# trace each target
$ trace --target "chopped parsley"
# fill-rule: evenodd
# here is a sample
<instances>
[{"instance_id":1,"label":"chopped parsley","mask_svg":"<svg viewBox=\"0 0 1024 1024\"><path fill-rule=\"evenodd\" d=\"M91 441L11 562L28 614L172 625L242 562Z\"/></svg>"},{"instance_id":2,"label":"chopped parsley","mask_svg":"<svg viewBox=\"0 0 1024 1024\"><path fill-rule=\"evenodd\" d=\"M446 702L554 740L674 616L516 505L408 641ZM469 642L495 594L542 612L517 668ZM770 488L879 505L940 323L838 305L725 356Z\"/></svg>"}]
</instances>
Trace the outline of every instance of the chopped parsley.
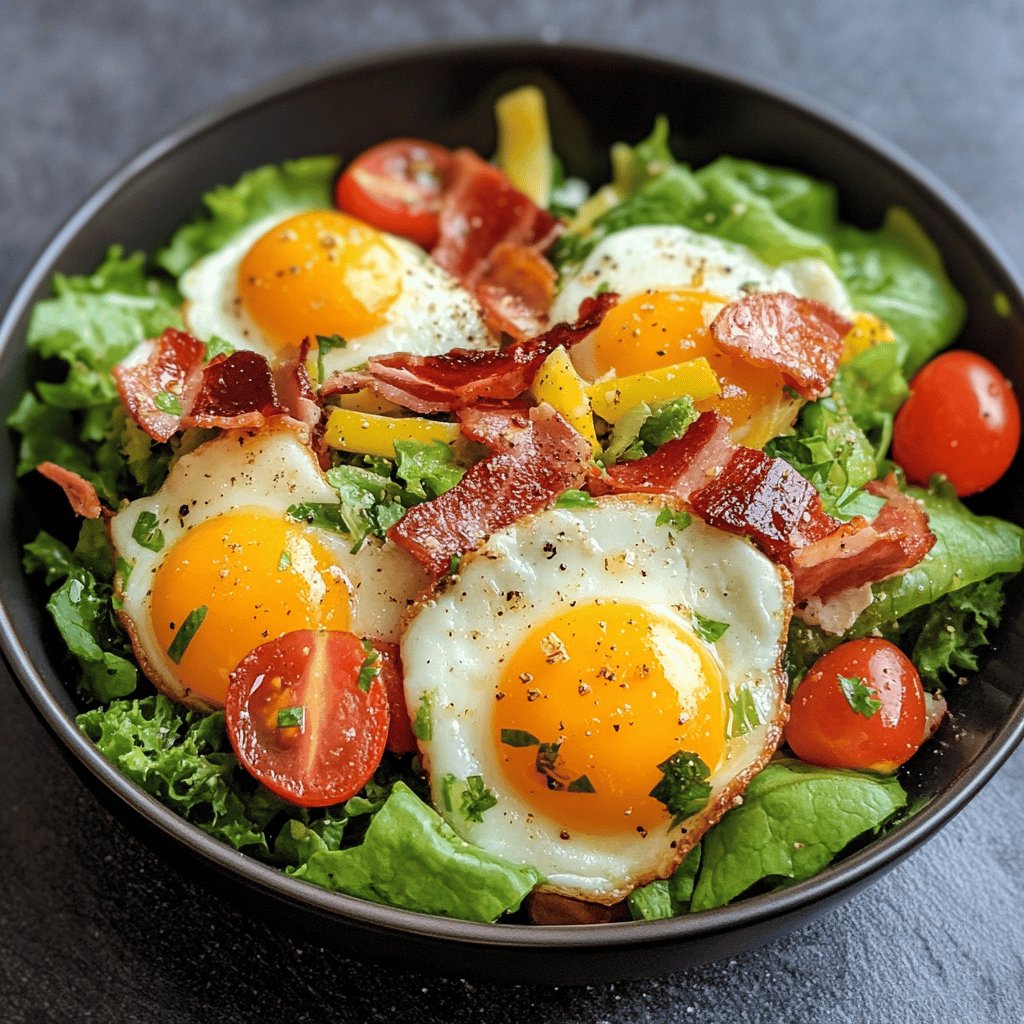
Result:
<instances>
[{"instance_id":1,"label":"chopped parsley","mask_svg":"<svg viewBox=\"0 0 1024 1024\"><path fill-rule=\"evenodd\" d=\"M589 778L584 774L569 783L567 787L567 792L578 793L595 793L596 790Z\"/></svg>"},{"instance_id":2,"label":"chopped parsley","mask_svg":"<svg viewBox=\"0 0 1024 1024\"><path fill-rule=\"evenodd\" d=\"M154 404L158 410L169 415L176 416L181 416L183 411L180 399L177 395L167 391L161 391L156 394L153 400Z\"/></svg>"},{"instance_id":3,"label":"chopped parsley","mask_svg":"<svg viewBox=\"0 0 1024 1024\"><path fill-rule=\"evenodd\" d=\"M467 821L483 822L483 813L497 804L497 799L492 790L485 786L481 775L469 775L466 780L466 787L461 794L460 810Z\"/></svg>"},{"instance_id":4,"label":"chopped parsley","mask_svg":"<svg viewBox=\"0 0 1024 1024\"><path fill-rule=\"evenodd\" d=\"M279 709L277 715L277 724L278 728L290 728L294 727L303 728L305 720L305 705L296 705Z\"/></svg>"},{"instance_id":5,"label":"chopped parsley","mask_svg":"<svg viewBox=\"0 0 1024 1024\"><path fill-rule=\"evenodd\" d=\"M729 629L729 624L720 622L703 616L695 612L693 614L693 625L696 632L705 642L712 643L716 642Z\"/></svg>"},{"instance_id":6,"label":"chopped parsley","mask_svg":"<svg viewBox=\"0 0 1024 1024\"><path fill-rule=\"evenodd\" d=\"M858 677L849 677L838 674L838 685L852 710L866 718L872 718L882 706L882 702L877 698L875 690L865 684L864 680Z\"/></svg>"},{"instance_id":7,"label":"chopped parsley","mask_svg":"<svg viewBox=\"0 0 1024 1024\"><path fill-rule=\"evenodd\" d=\"M420 740L428 741L432 740L432 711L434 696L433 692L428 692L423 695L412 725L412 730L415 737Z\"/></svg>"},{"instance_id":8,"label":"chopped parsley","mask_svg":"<svg viewBox=\"0 0 1024 1024\"><path fill-rule=\"evenodd\" d=\"M361 691L368 692L380 672L380 656L368 639L362 639L362 645L365 656L364 662L359 672L357 683Z\"/></svg>"},{"instance_id":9,"label":"chopped parsley","mask_svg":"<svg viewBox=\"0 0 1024 1024\"><path fill-rule=\"evenodd\" d=\"M346 347L347 343L345 339L339 335L335 334L331 335L317 335L317 357L318 379L319 383L323 383L325 379L325 375L324 358L327 353L335 349L341 349Z\"/></svg>"},{"instance_id":10,"label":"chopped parsley","mask_svg":"<svg viewBox=\"0 0 1024 1024\"><path fill-rule=\"evenodd\" d=\"M348 535L349 531L348 526L344 520L340 503L316 502L307 502L290 506L287 510L287 516L294 521L303 522L316 527Z\"/></svg>"},{"instance_id":11,"label":"chopped parsley","mask_svg":"<svg viewBox=\"0 0 1024 1024\"><path fill-rule=\"evenodd\" d=\"M734 739L746 734L759 726L761 723L751 691L747 686L741 686L736 698L730 701L730 718L728 730L728 738Z\"/></svg>"},{"instance_id":12,"label":"chopped parsley","mask_svg":"<svg viewBox=\"0 0 1024 1024\"><path fill-rule=\"evenodd\" d=\"M205 357L207 363L219 355L229 356L237 350L232 343L218 336L214 335L206 342Z\"/></svg>"},{"instance_id":13,"label":"chopped parsley","mask_svg":"<svg viewBox=\"0 0 1024 1024\"><path fill-rule=\"evenodd\" d=\"M666 525L672 528L682 531L689 527L692 521L692 516L686 511L676 511L667 506L663 507L656 520L656 525Z\"/></svg>"},{"instance_id":14,"label":"chopped parsley","mask_svg":"<svg viewBox=\"0 0 1024 1024\"><path fill-rule=\"evenodd\" d=\"M588 508L597 506L597 501L584 491L575 489L570 489L563 492L556 501L554 507L561 509Z\"/></svg>"},{"instance_id":15,"label":"chopped parsley","mask_svg":"<svg viewBox=\"0 0 1024 1024\"><path fill-rule=\"evenodd\" d=\"M557 770L557 766L562 740L551 743L539 743L535 763L535 767L538 773L546 777L548 788L552 790L560 790L565 788L567 781L567 776Z\"/></svg>"},{"instance_id":16,"label":"chopped parsley","mask_svg":"<svg viewBox=\"0 0 1024 1024\"><path fill-rule=\"evenodd\" d=\"M664 778L650 791L650 795L662 803L673 817L669 829L674 829L686 818L704 809L710 797L711 787L709 782L710 770L704 761L694 753L680 750L657 766Z\"/></svg>"},{"instance_id":17,"label":"chopped parsley","mask_svg":"<svg viewBox=\"0 0 1024 1024\"><path fill-rule=\"evenodd\" d=\"M501 744L519 748L540 745L540 740L534 735L528 731L515 729L502 729L500 733Z\"/></svg>"},{"instance_id":18,"label":"chopped parsley","mask_svg":"<svg viewBox=\"0 0 1024 1024\"><path fill-rule=\"evenodd\" d=\"M168 650L168 656L175 664L179 664L196 633L201 626L209 609L204 605L196 608L189 612L181 626L176 633Z\"/></svg>"},{"instance_id":19,"label":"chopped parsley","mask_svg":"<svg viewBox=\"0 0 1024 1024\"><path fill-rule=\"evenodd\" d=\"M289 568L292 563L291 557L287 550L282 550L277 565L277 571L283 571Z\"/></svg>"},{"instance_id":20,"label":"chopped parsley","mask_svg":"<svg viewBox=\"0 0 1024 1024\"><path fill-rule=\"evenodd\" d=\"M142 546L157 553L163 549L165 541L164 536L158 525L159 519L152 511L144 511L140 513L132 532L133 539Z\"/></svg>"},{"instance_id":21,"label":"chopped parsley","mask_svg":"<svg viewBox=\"0 0 1024 1024\"><path fill-rule=\"evenodd\" d=\"M602 280L597 286L595 290L595 297L606 293L610 290L610 286L608 280Z\"/></svg>"}]
</instances>

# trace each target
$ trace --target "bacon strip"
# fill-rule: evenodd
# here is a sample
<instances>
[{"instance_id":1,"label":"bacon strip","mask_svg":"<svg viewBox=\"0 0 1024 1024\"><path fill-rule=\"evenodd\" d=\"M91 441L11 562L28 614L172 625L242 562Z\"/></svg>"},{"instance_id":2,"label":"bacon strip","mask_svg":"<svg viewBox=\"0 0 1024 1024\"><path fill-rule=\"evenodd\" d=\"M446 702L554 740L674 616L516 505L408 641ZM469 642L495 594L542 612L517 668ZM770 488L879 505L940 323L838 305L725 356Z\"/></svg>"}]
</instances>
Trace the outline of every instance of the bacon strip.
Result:
<instances>
[{"instance_id":1,"label":"bacon strip","mask_svg":"<svg viewBox=\"0 0 1024 1024\"><path fill-rule=\"evenodd\" d=\"M308 342L304 342L297 361L280 367L277 382L266 357L247 350L217 356L204 365L206 347L199 340L183 332L167 328L158 340L145 342L113 371L122 401L139 426L157 441L168 441L177 431L192 427L235 429L261 428L270 418L282 418L311 431L314 437L323 412L315 399L305 366ZM166 412L166 405L176 400L178 409ZM285 403L278 398L278 380L282 386ZM165 403L165 409L158 408L158 399Z\"/></svg>"},{"instance_id":2,"label":"bacon strip","mask_svg":"<svg viewBox=\"0 0 1024 1024\"><path fill-rule=\"evenodd\" d=\"M409 552L437 578L449 571L453 557L470 550L493 532L528 514L547 507L565 490L579 486L587 475L591 452L589 444L550 406L542 405L530 410L465 409L460 418L464 435L492 447L492 454L469 469L458 485L436 499L411 508L388 533L389 538Z\"/></svg>"},{"instance_id":3,"label":"bacon strip","mask_svg":"<svg viewBox=\"0 0 1024 1024\"><path fill-rule=\"evenodd\" d=\"M871 524L862 519L856 519L833 533L820 538L796 551L791 559L795 588L795 598L798 603L813 595L823 603L871 582L877 582L910 568L919 563L935 544L936 538L929 528L927 516L917 501L900 491L894 475L890 474L886 479L869 483L866 488L873 495L886 498L886 503Z\"/></svg>"},{"instance_id":4,"label":"bacon strip","mask_svg":"<svg viewBox=\"0 0 1024 1024\"><path fill-rule=\"evenodd\" d=\"M543 332L553 299L557 275L553 267L536 248L502 243L492 253L476 290L476 296L484 310L487 325L496 336L506 335L516 341L522 341Z\"/></svg>"},{"instance_id":5,"label":"bacon strip","mask_svg":"<svg viewBox=\"0 0 1024 1024\"><path fill-rule=\"evenodd\" d=\"M124 361L113 368L113 374L122 402L134 419L154 440L165 442L180 428L181 415L159 409L155 403L159 395L174 396L184 408L186 391L199 385L194 378L201 370L205 352L205 344L184 332L168 327L158 340L144 342Z\"/></svg>"},{"instance_id":6,"label":"bacon strip","mask_svg":"<svg viewBox=\"0 0 1024 1024\"><path fill-rule=\"evenodd\" d=\"M75 514L88 519L98 519L104 509L93 484L79 475L52 462L47 461L39 464L36 468L39 473L62 488Z\"/></svg>"},{"instance_id":7,"label":"bacon strip","mask_svg":"<svg viewBox=\"0 0 1024 1024\"><path fill-rule=\"evenodd\" d=\"M735 446L727 438L730 422L713 411L704 413L680 439L666 443L651 456L611 467L603 477L590 480L587 487L594 494L639 492L672 494L712 527L751 538L768 556L792 571L796 603L813 602L810 615L827 629L849 620L842 633L870 600L870 591L863 588L916 565L936 543L920 504L901 492L893 476L869 484L866 489L888 501L872 523L859 516L846 524L826 514L816 488L782 459L772 458L761 451Z\"/></svg>"},{"instance_id":8,"label":"bacon strip","mask_svg":"<svg viewBox=\"0 0 1024 1024\"><path fill-rule=\"evenodd\" d=\"M619 297L613 293L605 293L581 302L577 323L556 325L541 335L491 351L456 349L438 356L418 356L400 353L369 360L366 372L334 373L320 390L321 397L352 392L369 386L382 398L419 413L432 413L456 411L484 400L511 400L527 390L544 359L557 347L571 348L595 330Z\"/></svg>"},{"instance_id":9,"label":"bacon strip","mask_svg":"<svg viewBox=\"0 0 1024 1024\"><path fill-rule=\"evenodd\" d=\"M822 396L835 375L843 349L843 339L853 325L826 304L783 292L751 294L725 307L711 324L711 332L720 348L737 355L754 365L780 370L787 383L807 400Z\"/></svg>"}]
</instances>

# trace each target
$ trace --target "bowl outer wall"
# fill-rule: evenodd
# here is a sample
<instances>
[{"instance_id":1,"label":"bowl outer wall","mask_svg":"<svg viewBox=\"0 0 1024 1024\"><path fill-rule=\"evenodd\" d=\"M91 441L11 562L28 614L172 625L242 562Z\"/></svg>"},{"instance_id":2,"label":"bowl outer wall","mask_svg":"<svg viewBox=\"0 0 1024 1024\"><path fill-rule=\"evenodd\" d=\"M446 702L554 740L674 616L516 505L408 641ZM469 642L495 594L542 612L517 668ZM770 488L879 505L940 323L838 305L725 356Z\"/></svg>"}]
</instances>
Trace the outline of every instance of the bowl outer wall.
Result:
<instances>
[{"instance_id":1,"label":"bowl outer wall","mask_svg":"<svg viewBox=\"0 0 1024 1024\"><path fill-rule=\"evenodd\" d=\"M179 224L199 212L199 194L255 165L320 151L350 155L391 134L416 134L489 152L493 148L492 99L506 87L525 79L547 87L555 134L571 172L599 180L608 172L603 154L614 139L639 137L658 111L668 113L688 159L697 165L723 152L791 165L837 183L844 218L871 227L892 203L908 207L934 238L971 311L964 339L997 362L1019 388L1024 382L1024 305L1015 271L961 204L905 156L871 136L782 93L721 71L592 48L510 43L436 47L303 72L189 122L129 162L95 193L44 250L20 288L0 329L0 406L11 408L28 380L23 341L30 304L44 295L52 272L83 272L98 263L111 240L151 251ZM558 963L568 974L562 981L655 973L734 952L787 928L853 890L918 844L960 809L1008 755L1024 733L1024 701L1017 667L1024 656L1024 622L1019 599L1011 601L998 647L968 701L957 701L957 742L935 747L912 768L910 788L937 797L923 812L894 832L806 883L729 907L671 921L561 928L480 925L414 914L321 891L237 853L190 826L117 773L74 727L75 703L60 680L60 659L46 652L41 611L20 571L16 543L0 551L0 627L4 650L30 701L80 768L129 820L155 835L167 837L248 891L251 905L348 949L438 965L439 954L453 955L447 973L495 974L508 980L541 979ZM1022 507L1020 464L985 503L1003 514ZM0 447L0 498L7 523L16 519L10 442ZM992 298L1000 290L1009 298L1013 316L998 316Z\"/></svg>"}]
</instances>

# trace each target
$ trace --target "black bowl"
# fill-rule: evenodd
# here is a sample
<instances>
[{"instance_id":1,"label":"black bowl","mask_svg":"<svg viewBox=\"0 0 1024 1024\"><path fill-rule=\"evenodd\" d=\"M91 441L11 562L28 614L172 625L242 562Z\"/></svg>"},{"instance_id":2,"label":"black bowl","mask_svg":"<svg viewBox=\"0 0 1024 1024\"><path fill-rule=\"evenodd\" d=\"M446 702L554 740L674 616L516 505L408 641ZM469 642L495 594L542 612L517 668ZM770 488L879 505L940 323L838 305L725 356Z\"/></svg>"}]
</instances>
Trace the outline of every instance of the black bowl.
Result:
<instances>
[{"instance_id":1,"label":"black bowl","mask_svg":"<svg viewBox=\"0 0 1024 1024\"><path fill-rule=\"evenodd\" d=\"M489 153L494 145L492 100L511 85L531 80L546 88L558 147L570 172L599 182L607 176L606 152L610 142L644 136L658 112L667 113L687 159L698 165L724 152L798 168L838 184L844 219L868 228L876 225L889 205L904 205L918 218L944 254L951 276L970 306L963 344L983 351L1024 391L1024 326L1016 312L1024 308L1018 277L978 223L948 191L893 147L797 99L722 71L597 49L524 44L438 47L306 71L190 122L140 154L99 189L48 245L21 286L0 328L0 410L5 416L29 382L23 338L31 304L46 293L51 273L91 271L111 242L152 251L198 210L200 193L258 164L317 152L352 154L385 137L412 134ZM233 851L182 820L115 771L74 726L75 700L61 678L59 654L48 650L43 610L19 568L19 546L10 536L0 553L0 631L3 649L27 697L84 778L109 806L168 853L214 877L219 888L280 925L349 952L446 973L509 980L584 982L651 975L737 953L807 921L892 866L958 812L1009 755L1024 733L1024 605L1014 594L995 648L977 680L950 693L952 713L939 738L914 760L905 775L911 795L931 798L926 808L906 823L803 884L698 915L665 921L565 927L475 924L411 913L320 890ZM40 517L14 484L12 447L8 437L0 445L0 514L19 542ZM1019 519L1024 478L1019 463L985 501L987 507ZM1015 314L1000 316L993 296L1002 292Z\"/></svg>"}]
</instances>

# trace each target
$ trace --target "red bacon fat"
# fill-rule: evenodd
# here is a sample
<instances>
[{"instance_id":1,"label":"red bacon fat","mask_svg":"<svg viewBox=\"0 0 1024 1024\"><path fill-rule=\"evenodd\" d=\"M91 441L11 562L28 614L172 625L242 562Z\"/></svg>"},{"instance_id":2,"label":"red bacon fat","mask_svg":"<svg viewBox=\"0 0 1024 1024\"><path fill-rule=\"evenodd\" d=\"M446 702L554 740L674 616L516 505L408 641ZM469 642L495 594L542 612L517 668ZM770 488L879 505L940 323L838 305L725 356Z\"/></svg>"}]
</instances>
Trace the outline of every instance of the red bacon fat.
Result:
<instances>
[{"instance_id":1,"label":"red bacon fat","mask_svg":"<svg viewBox=\"0 0 1024 1024\"><path fill-rule=\"evenodd\" d=\"M183 332L167 328L158 340L147 341L127 359L112 370L123 403L140 427L156 441L167 441L178 431L194 426L210 428L245 429L262 427L271 417L280 417L316 430L322 411L315 401L303 358L309 347L305 343L296 361L283 364L275 375L265 357L245 349L228 355L219 354L205 364L205 344ZM285 403L278 396L278 381L282 384ZM177 408L168 412L168 406L176 400Z\"/></svg>"},{"instance_id":2,"label":"red bacon fat","mask_svg":"<svg viewBox=\"0 0 1024 1024\"><path fill-rule=\"evenodd\" d=\"M94 485L80 475L51 462L42 462L36 468L40 474L62 488L75 514L88 519L96 519L101 515L103 508Z\"/></svg>"},{"instance_id":3,"label":"red bacon fat","mask_svg":"<svg viewBox=\"0 0 1024 1024\"><path fill-rule=\"evenodd\" d=\"M366 371L333 374L321 389L320 396L353 392L369 386L382 398L419 413L432 413L456 411L484 400L512 400L527 390L545 358L557 347L571 348L597 328L618 297L610 292L581 302L578 321L574 324L559 324L534 338L512 343L499 350L454 349L442 355L422 356L400 353L369 360Z\"/></svg>"},{"instance_id":4,"label":"red bacon fat","mask_svg":"<svg viewBox=\"0 0 1024 1024\"><path fill-rule=\"evenodd\" d=\"M469 438L486 444L493 453L470 468L459 484L436 499L411 508L388 533L389 538L408 551L437 578L449 571L453 557L469 551L493 532L530 513L546 508L565 490L578 487L589 473L590 445L550 406L542 405L530 410L468 409L461 414L462 432Z\"/></svg>"},{"instance_id":5,"label":"red bacon fat","mask_svg":"<svg viewBox=\"0 0 1024 1024\"><path fill-rule=\"evenodd\" d=\"M786 382L804 398L813 399L824 394L836 372L843 349L843 339L853 325L826 304L783 292L751 294L725 307L711 324L711 332L720 348L739 356L751 364L780 370Z\"/></svg>"},{"instance_id":6,"label":"red bacon fat","mask_svg":"<svg viewBox=\"0 0 1024 1024\"><path fill-rule=\"evenodd\" d=\"M561 223L515 188L500 171L467 148L455 151L448 166L439 219L440 236L431 253L434 260L477 296L492 330L521 341L542 331L552 299L556 274L543 254L561 231Z\"/></svg>"}]
</instances>

